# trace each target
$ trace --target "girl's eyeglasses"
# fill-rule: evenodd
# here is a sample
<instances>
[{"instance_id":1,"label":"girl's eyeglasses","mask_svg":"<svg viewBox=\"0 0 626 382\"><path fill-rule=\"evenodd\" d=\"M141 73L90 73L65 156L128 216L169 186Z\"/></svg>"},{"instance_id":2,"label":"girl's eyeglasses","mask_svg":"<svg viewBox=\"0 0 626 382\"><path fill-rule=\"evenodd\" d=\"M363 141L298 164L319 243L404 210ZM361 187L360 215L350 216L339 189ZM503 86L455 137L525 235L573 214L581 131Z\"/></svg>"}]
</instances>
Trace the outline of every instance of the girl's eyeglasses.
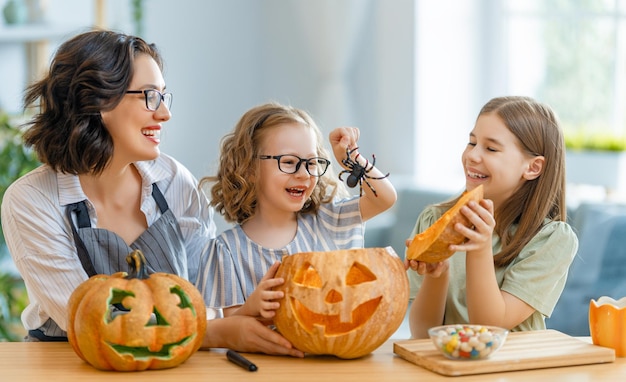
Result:
<instances>
[{"instance_id":1,"label":"girl's eyeglasses","mask_svg":"<svg viewBox=\"0 0 626 382\"><path fill-rule=\"evenodd\" d=\"M322 176L327 170L330 164L330 160L321 157L307 158L303 158L293 155L278 155L274 156L266 155L260 155L259 158L263 160L268 159L276 159L277 161L279 170L284 173L289 174L293 174L298 171L302 163L304 163L306 170L311 176L318 177Z\"/></svg>"}]
</instances>

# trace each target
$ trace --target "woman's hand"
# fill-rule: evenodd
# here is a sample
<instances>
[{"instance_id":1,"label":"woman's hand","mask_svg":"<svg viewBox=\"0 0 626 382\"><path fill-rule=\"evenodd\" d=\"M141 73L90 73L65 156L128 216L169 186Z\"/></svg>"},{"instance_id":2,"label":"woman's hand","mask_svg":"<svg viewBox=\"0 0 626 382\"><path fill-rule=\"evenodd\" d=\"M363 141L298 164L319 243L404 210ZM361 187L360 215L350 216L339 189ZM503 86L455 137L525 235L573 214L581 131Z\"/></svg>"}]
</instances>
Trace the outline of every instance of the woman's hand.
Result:
<instances>
[{"instance_id":1,"label":"woman's hand","mask_svg":"<svg viewBox=\"0 0 626 382\"><path fill-rule=\"evenodd\" d=\"M273 355L286 355L303 358L305 354L299 350L294 348L293 345L280 334L262 323L255 318L247 316L236 315L220 319L208 320L202 349L215 348L229 348L237 351L244 352L263 353Z\"/></svg>"}]
</instances>

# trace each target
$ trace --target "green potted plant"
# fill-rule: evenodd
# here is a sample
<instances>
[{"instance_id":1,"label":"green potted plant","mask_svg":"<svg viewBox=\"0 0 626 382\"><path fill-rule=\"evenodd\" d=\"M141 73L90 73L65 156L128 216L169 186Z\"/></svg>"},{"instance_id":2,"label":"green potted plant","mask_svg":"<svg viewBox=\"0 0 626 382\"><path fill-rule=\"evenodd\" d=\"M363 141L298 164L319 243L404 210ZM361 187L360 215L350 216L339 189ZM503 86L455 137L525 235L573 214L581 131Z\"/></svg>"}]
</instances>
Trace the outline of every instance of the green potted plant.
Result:
<instances>
[{"instance_id":1,"label":"green potted plant","mask_svg":"<svg viewBox=\"0 0 626 382\"><path fill-rule=\"evenodd\" d=\"M579 131L578 132L565 134L565 144L567 149L573 151L616 152L626 151L626 136L616 134L604 131L595 132Z\"/></svg>"},{"instance_id":2,"label":"green potted plant","mask_svg":"<svg viewBox=\"0 0 626 382\"><path fill-rule=\"evenodd\" d=\"M34 154L23 146L19 126L18 119L1 110L0 111L0 206L5 192L9 185L19 177L38 166L39 164ZM7 266L1 266L0 271L0 341L16 341L21 338L15 329L20 328L19 317L27 302L27 297L23 281L14 271L7 270ZM0 224L0 264L8 265L8 253Z\"/></svg>"},{"instance_id":3,"label":"green potted plant","mask_svg":"<svg viewBox=\"0 0 626 382\"><path fill-rule=\"evenodd\" d=\"M568 182L575 184L585 184L603 186L607 191L626 190L626 136L600 130L592 132L588 131L581 131L565 134L567 174Z\"/></svg>"}]
</instances>

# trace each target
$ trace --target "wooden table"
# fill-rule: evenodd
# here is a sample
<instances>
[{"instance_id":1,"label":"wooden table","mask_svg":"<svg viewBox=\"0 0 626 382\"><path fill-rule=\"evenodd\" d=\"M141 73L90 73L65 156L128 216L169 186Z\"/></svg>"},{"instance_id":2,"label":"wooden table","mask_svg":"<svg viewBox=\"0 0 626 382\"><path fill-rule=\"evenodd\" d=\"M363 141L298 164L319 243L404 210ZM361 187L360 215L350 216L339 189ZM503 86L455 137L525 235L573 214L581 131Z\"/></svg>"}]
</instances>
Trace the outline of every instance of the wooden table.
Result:
<instances>
[{"instance_id":1,"label":"wooden table","mask_svg":"<svg viewBox=\"0 0 626 382\"><path fill-rule=\"evenodd\" d=\"M196 353L185 363L173 369L125 373L98 371L77 357L68 343L38 343L10 342L0 343L0 381L90 381L113 381L121 378L125 381L178 381L182 382L199 381L288 381L292 382L309 381L330 381L334 382L353 381L363 382L372 381L492 381L506 382L511 381L626 381L626 358L617 358L615 362L582 366L566 367L454 377L443 376L406 361L393 353L393 339L384 344L372 354L356 360L343 360L328 356L307 357L303 359L255 354L244 354L260 368L257 372L249 372L227 361L224 350L201 351Z\"/></svg>"}]
</instances>

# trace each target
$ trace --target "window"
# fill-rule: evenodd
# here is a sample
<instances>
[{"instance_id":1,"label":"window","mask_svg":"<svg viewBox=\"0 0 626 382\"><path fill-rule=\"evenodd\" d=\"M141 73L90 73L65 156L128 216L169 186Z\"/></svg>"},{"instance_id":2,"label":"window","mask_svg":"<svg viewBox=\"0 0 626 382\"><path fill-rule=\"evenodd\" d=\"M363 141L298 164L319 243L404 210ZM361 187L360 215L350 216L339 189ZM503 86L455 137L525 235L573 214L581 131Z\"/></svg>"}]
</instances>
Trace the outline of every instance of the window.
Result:
<instances>
[{"instance_id":1,"label":"window","mask_svg":"<svg viewBox=\"0 0 626 382\"><path fill-rule=\"evenodd\" d=\"M491 98L504 95L526 95L548 104L555 109L567 134L579 132L600 131L626 136L626 0L449 0L441 2L418 2L416 8L416 145L416 179L418 184L426 187L458 192L465 184L460 157L480 108Z\"/></svg>"},{"instance_id":2,"label":"window","mask_svg":"<svg viewBox=\"0 0 626 382\"><path fill-rule=\"evenodd\" d=\"M508 37L506 48L509 61L508 72L511 93L522 93L531 95L552 106L557 112L567 132L580 131L602 130L624 135L626 123L626 2L619 0L505 0L504 17L507 21L505 33Z\"/></svg>"}]
</instances>

